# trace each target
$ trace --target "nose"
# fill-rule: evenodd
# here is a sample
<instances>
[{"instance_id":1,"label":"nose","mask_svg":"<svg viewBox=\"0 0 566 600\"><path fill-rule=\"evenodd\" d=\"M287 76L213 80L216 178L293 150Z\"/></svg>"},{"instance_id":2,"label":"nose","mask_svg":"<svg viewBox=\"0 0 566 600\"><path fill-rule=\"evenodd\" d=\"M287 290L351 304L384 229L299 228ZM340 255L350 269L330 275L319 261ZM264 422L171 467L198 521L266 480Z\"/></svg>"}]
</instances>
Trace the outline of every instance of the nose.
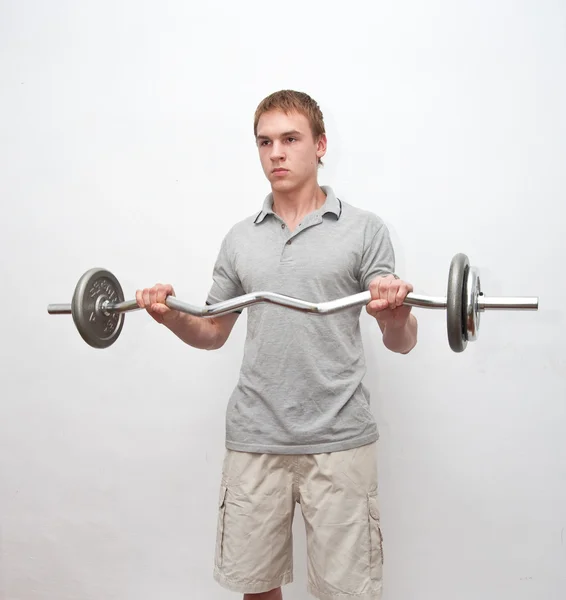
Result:
<instances>
[{"instance_id":1,"label":"nose","mask_svg":"<svg viewBox=\"0 0 566 600\"><path fill-rule=\"evenodd\" d=\"M276 140L272 143L271 148L270 157L271 161L275 162L283 160L285 157L283 150L283 147L279 140Z\"/></svg>"}]
</instances>

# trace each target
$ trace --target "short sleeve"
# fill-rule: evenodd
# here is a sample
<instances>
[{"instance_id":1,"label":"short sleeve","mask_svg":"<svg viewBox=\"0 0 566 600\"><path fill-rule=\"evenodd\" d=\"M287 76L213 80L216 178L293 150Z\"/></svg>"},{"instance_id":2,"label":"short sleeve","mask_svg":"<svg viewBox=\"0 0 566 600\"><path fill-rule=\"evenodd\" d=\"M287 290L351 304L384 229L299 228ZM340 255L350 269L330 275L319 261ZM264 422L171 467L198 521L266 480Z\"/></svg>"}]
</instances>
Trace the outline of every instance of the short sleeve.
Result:
<instances>
[{"instance_id":1,"label":"short sleeve","mask_svg":"<svg viewBox=\"0 0 566 600\"><path fill-rule=\"evenodd\" d=\"M213 282L207 297L206 304L212 304L234 298L245 294L244 293L238 274L234 268L231 253L229 247L229 240L227 235L223 240L216 260L214 266L212 276Z\"/></svg>"},{"instance_id":2,"label":"short sleeve","mask_svg":"<svg viewBox=\"0 0 566 600\"><path fill-rule=\"evenodd\" d=\"M395 274L395 255L389 231L386 225L382 222L378 222L377 229L373 235L368 235L364 243L360 266L359 279L362 290L367 290L372 280L377 277Z\"/></svg>"}]
</instances>

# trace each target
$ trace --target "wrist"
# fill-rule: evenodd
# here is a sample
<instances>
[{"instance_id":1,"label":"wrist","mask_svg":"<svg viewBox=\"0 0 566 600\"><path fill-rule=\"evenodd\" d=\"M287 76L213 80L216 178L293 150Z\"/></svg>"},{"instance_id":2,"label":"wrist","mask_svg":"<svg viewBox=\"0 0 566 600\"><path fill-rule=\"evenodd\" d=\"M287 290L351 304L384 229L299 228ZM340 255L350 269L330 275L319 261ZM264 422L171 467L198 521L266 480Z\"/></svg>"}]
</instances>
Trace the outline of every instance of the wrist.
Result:
<instances>
[{"instance_id":1,"label":"wrist","mask_svg":"<svg viewBox=\"0 0 566 600\"><path fill-rule=\"evenodd\" d=\"M382 318L376 317L377 322L383 330L387 330L392 331L401 330L407 327L413 315L410 312L405 319L398 319L386 317Z\"/></svg>"},{"instance_id":2,"label":"wrist","mask_svg":"<svg viewBox=\"0 0 566 600\"><path fill-rule=\"evenodd\" d=\"M190 315L187 314L180 311L173 310L167 314L163 321L163 325L165 326L173 332L175 332L180 328L184 327L185 317L190 319Z\"/></svg>"},{"instance_id":3,"label":"wrist","mask_svg":"<svg viewBox=\"0 0 566 600\"><path fill-rule=\"evenodd\" d=\"M393 351L403 354L410 352L417 342L417 321L414 315L410 314L401 326L400 324L389 322L383 328L383 340L386 347Z\"/></svg>"}]
</instances>

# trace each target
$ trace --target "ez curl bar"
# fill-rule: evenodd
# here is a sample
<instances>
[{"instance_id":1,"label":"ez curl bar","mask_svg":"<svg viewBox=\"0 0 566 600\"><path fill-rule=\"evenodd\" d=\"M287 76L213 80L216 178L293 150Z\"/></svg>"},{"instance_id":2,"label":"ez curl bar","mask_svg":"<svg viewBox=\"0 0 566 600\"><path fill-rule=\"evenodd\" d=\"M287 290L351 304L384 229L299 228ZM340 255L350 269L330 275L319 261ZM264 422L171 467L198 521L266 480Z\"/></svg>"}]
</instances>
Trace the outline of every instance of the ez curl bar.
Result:
<instances>
[{"instance_id":1,"label":"ez curl bar","mask_svg":"<svg viewBox=\"0 0 566 600\"><path fill-rule=\"evenodd\" d=\"M468 256L459 252L453 258L450 265L446 297L432 297L408 293L403 305L432 309L445 309L447 313L447 329L449 345L454 352L461 352L466 349L468 341L475 341L479 335L480 313L486 310L538 310L538 297L485 297L481 290L479 272L477 268L470 266ZM95 348L106 348L116 341L123 329L124 313L140 309L135 300L125 301L121 285L113 274L105 269L93 268L84 273L76 285L71 304L48 304L48 314L71 314L77 329L85 342ZM365 305L371 301L371 293L366 291L342 298L317 304L276 293L259 291L203 307L190 305L172 296L167 297L165 303L170 308L196 316L207 318L224 315L254 304L265 302L316 315L327 315L352 307Z\"/></svg>"}]
</instances>

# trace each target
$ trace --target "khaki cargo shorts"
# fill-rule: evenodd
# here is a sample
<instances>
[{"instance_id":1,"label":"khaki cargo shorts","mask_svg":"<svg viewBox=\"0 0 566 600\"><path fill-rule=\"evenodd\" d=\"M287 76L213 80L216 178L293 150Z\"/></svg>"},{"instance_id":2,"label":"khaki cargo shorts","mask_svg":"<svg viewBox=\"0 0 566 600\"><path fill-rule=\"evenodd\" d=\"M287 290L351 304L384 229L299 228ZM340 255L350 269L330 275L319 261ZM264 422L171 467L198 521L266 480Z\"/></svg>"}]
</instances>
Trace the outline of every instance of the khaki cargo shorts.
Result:
<instances>
[{"instance_id":1,"label":"khaki cargo shorts","mask_svg":"<svg viewBox=\"0 0 566 600\"><path fill-rule=\"evenodd\" d=\"M226 450L218 506L218 523L214 575L215 580L227 589L244 594L265 592L293 581L293 567L292 524L296 505L300 506L306 527L308 592L321 600L375 600L381 598L382 582L383 549L378 504L376 442L351 450L323 454L303 455L256 454Z\"/></svg>"}]
</instances>

